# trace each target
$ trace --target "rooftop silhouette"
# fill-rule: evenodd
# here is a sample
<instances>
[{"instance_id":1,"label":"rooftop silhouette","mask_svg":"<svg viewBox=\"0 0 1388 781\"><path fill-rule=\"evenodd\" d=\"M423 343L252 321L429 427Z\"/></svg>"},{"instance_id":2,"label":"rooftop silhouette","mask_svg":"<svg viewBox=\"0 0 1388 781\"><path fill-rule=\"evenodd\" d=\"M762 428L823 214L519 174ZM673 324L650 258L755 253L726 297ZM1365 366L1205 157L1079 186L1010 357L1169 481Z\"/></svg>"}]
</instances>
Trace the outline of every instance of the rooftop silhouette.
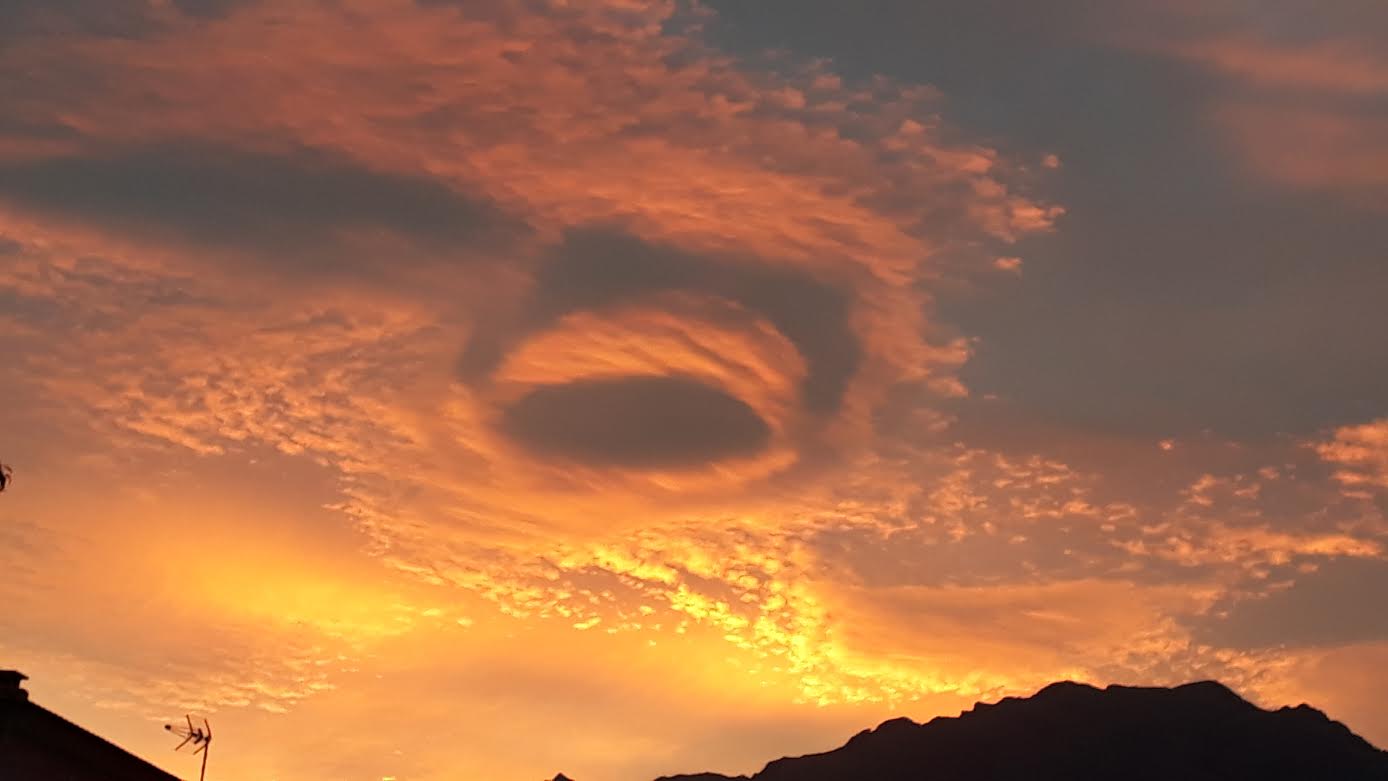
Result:
<instances>
[{"instance_id":1,"label":"rooftop silhouette","mask_svg":"<svg viewBox=\"0 0 1388 781\"><path fill-rule=\"evenodd\" d=\"M28 677L15 670L0 670L0 778L11 781L179 781L175 777L77 725L30 701L27 692L20 684Z\"/></svg>"}]
</instances>

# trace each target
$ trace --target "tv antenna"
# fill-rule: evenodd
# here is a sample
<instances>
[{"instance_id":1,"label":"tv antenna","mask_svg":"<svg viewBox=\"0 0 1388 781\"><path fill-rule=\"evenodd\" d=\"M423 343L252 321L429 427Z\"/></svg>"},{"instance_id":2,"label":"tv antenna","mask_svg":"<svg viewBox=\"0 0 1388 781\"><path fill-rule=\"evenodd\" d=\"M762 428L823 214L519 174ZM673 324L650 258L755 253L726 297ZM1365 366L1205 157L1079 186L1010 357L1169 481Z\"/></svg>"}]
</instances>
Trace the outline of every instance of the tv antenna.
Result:
<instances>
[{"instance_id":1,"label":"tv antenna","mask_svg":"<svg viewBox=\"0 0 1388 781\"><path fill-rule=\"evenodd\" d=\"M183 739L173 750L177 751L189 744L194 745L193 754L203 753L200 776L200 781L205 781L205 776L210 743L212 739L212 733L209 722L203 717L201 727L195 726L190 715L185 715L186 727L182 724L166 724L164 729Z\"/></svg>"},{"instance_id":2,"label":"tv antenna","mask_svg":"<svg viewBox=\"0 0 1388 781\"><path fill-rule=\"evenodd\" d=\"M13 477L13 470L7 465L0 463L0 492L3 492L9 485L12 481Z\"/></svg>"}]
</instances>

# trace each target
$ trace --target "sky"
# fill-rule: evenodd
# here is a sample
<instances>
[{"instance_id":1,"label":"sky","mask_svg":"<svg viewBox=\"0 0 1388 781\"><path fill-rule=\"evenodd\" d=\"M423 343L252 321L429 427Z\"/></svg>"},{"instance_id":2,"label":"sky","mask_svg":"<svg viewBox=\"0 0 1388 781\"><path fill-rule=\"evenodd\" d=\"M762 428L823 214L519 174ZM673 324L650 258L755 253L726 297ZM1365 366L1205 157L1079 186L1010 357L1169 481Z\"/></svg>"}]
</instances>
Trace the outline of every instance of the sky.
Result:
<instances>
[{"instance_id":1,"label":"sky","mask_svg":"<svg viewBox=\"0 0 1388 781\"><path fill-rule=\"evenodd\" d=\"M561 771L581 781L642 781L678 771L752 772L774 757L826 749L891 716L927 719L1066 679L1149 686L1215 678L1267 708L1309 702L1382 747L1388 740L1388 305L1388 7L1377 0L1301 1L701 0L0 0L0 457L16 474L0 505L0 665L25 671L34 700L187 778L197 770L160 726L191 711L214 725L210 777L278 781L536 781Z\"/></svg>"}]
</instances>

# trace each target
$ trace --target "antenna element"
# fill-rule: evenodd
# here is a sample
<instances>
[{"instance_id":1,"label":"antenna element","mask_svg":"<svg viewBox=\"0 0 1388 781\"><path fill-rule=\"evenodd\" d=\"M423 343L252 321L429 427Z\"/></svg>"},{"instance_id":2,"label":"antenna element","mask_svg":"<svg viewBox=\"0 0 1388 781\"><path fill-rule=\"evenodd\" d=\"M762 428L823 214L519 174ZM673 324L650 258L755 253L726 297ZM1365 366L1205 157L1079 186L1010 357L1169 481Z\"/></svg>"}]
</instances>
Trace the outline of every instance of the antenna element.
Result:
<instances>
[{"instance_id":1,"label":"antenna element","mask_svg":"<svg viewBox=\"0 0 1388 781\"><path fill-rule=\"evenodd\" d=\"M201 727L195 726L190 715L185 715L186 726L182 724L166 724L165 729L183 740L173 749L177 751L191 743L194 747L192 754L203 753L200 776L200 781L205 781L206 770L210 744L212 737L212 731L209 722L203 717Z\"/></svg>"}]
</instances>

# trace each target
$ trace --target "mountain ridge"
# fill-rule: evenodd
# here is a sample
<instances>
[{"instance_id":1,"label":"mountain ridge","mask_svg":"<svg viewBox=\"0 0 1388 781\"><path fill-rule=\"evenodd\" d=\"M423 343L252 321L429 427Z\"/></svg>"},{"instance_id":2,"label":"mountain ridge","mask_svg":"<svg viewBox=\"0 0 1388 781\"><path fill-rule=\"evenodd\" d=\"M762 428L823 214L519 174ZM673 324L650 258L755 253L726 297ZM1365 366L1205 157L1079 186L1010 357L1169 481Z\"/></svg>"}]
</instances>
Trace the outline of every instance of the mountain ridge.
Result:
<instances>
[{"instance_id":1,"label":"mountain ridge","mask_svg":"<svg viewBox=\"0 0 1388 781\"><path fill-rule=\"evenodd\" d=\"M1064 681L1048 685L1029 697L1007 697L995 703L981 703L955 717L936 717L924 723L898 717L857 733L839 748L824 752L774 760L750 777L703 773L663 776L655 781L908 781L1036 781L1123 778L1143 781L1176 778L1194 781L1333 778L1339 781L1388 781L1388 753L1376 748L1345 726L1306 704L1274 710L1263 710L1216 681L1200 681L1169 688L1110 685L1102 689L1083 683Z\"/></svg>"}]
</instances>

